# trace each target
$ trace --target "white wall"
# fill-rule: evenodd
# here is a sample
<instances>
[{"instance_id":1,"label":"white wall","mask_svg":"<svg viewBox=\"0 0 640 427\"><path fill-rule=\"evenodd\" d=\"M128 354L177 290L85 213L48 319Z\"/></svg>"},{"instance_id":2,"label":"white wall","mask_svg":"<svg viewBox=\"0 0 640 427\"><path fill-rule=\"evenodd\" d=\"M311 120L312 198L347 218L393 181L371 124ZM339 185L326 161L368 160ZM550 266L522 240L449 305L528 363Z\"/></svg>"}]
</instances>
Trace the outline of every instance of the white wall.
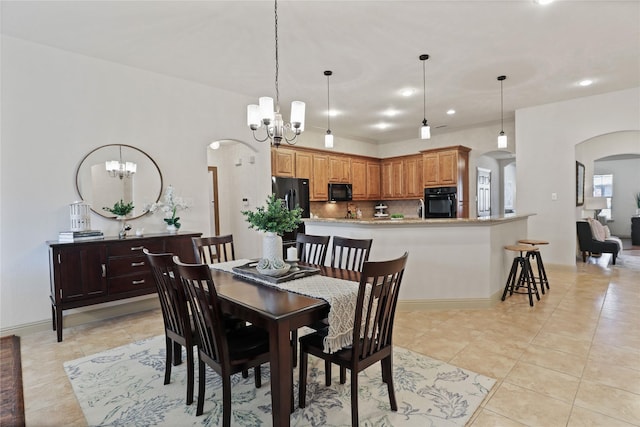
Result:
<instances>
[{"instance_id":1,"label":"white wall","mask_svg":"<svg viewBox=\"0 0 640 427\"><path fill-rule=\"evenodd\" d=\"M2 36L2 105L0 177L2 205L0 215L0 327L4 328L50 320L48 248L44 241L56 240L58 231L69 229L69 203L79 199L74 187L75 170L83 156L96 147L110 143L130 144L146 152L156 161L162 172L165 184L173 184L178 195L194 201L194 207L182 214L183 230L209 232L209 203L206 147L212 140L227 138L239 139L248 137L244 117L249 99L201 85ZM147 234L164 230L161 217L154 216L132 221L133 228L144 227ZM108 235L117 235L118 223L92 214L92 228L101 229ZM262 145L256 155L256 164L261 165L266 177L270 168L268 146ZM264 195L269 188L266 181Z\"/></svg>"},{"instance_id":2,"label":"white wall","mask_svg":"<svg viewBox=\"0 0 640 427\"><path fill-rule=\"evenodd\" d=\"M576 145L591 138L619 131L640 131L640 87L600 95L523 109L516 111L516 137L518 144L516 155L518 196L516 206L518 213L537 213L529 221L529 237L551 241L544 251L545 261L557 264L574 265L576 240L575 220L578 215L575 203L575 173ZM552 192L559 196L554 202L551 197Z\"/></svg>"}]
</instances>

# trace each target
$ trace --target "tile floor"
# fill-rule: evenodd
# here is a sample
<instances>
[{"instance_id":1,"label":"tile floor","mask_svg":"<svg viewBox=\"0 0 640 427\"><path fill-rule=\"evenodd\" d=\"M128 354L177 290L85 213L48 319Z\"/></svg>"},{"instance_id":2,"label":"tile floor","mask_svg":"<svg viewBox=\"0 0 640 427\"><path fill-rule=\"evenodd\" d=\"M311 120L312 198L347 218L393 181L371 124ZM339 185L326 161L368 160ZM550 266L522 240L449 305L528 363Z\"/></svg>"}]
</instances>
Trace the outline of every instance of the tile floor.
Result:
<instances>
[{"instance_id":1,"label":"tile floor","mask_svg":"<svg viewBox=\"0 0 640 427\"><path fill-rule=\"evenodd\" d=\"M501 426L640 426L640 271L608 266L606 256L599 260L593 258L590 265L579 262L576 267L546 266L552 287L533 308L529 308L526 295L515 295L489 309L416 312L398 312L395 331L395 344L495 378L498 383L468 424L473 427ZM41 332L21 337L27 426L48 426L86 426L85 421L62 366L63 362L164 332L159 310L146 312L66 329L64 343L57 343L53 331Z\"/></svg>"}]
</instances>

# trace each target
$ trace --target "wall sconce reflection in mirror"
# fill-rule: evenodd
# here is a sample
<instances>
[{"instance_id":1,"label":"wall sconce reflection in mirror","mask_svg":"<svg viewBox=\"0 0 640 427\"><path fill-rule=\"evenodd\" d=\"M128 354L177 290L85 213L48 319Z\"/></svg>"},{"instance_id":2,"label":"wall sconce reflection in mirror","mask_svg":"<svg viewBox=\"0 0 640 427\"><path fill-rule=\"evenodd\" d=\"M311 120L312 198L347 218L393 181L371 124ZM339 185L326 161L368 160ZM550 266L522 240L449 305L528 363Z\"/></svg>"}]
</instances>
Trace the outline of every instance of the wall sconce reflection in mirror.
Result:
<instances>
[{"instance_id":1,"label":"wall sconce reflection in mirror","mask_svg":"<svg viewBox=\"0 0 640 427\"><path fill-rule=\"evenodd\" d=\"M81 161L76 172L76 187L78 194L82 200L90 205L93 212L106 218L116 218L113 214L103 210L103 206L110 207L120 200L134 205L134 210L128 215L129 219L137 218L146 214L144 207L156 202L160 199L162 190L162 174L156 162L146 153L132 146L121 144L111 144L99 147L88 153Z\"/></svg>"}]
</instances>

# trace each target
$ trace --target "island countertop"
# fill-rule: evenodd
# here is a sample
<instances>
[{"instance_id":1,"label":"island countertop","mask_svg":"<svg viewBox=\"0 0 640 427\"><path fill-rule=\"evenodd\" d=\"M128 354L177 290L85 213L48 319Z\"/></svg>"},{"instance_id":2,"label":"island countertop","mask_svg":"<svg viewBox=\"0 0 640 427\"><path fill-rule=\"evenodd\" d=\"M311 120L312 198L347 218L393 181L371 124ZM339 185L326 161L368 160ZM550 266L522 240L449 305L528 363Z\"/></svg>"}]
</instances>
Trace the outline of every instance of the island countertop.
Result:
<instances>
[{"instance_id":1,"label":"island countertop","mask_svg":"<svg viewBox=\"0 0 640 427\"><path fill-rule=\"evenodd\" d=\"M306 224L319 223L325 223L337 225L341 224L352 225L367 225L384 227L389 226L409 225L414 226L443 226L488 225L499 224L524 219L536 214L509 214L505 215L476 218L433 218L423 219L415 217L408 217L401 219L397 219L386 218L382 219L374 218L351 219L343 218L302 218Z\"/></svg>"}]
</instances>

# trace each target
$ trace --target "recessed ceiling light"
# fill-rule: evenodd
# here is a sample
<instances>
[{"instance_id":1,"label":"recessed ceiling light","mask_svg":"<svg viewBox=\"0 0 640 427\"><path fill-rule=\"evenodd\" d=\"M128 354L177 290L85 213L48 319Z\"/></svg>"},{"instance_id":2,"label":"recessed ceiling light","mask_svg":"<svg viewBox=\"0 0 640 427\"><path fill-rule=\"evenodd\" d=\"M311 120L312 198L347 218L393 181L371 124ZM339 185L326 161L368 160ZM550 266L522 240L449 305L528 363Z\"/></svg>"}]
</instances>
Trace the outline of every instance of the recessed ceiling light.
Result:
<instances>
[{"instance_id":1,"label":"recessed ceiling light","mask_svg":"<svg viewBox=\"0 0 640 427\"><path fill-rule=\"evenodd\" d=\"M330 110L329 109L328 114L330 117L335 117L339 115L340 113L339 111L335 110ZM325 116L327 113L328 112L325 112Z\"/></svg>"},{"instance_id":2,"label":"recessed ceiling light","mask_svg":"<svg viewBox=\"0 0 640 427\"><path fill-rule=\"evenodd\" d=\"M446 113L449 115L453 115L457 112L453 109L449 109Z\"/></svg>"},{"instance_id":3,"label":"recessed ceiling light","mask_svg":"<svg viewBox=\"0 0 640 427\"><path fill-rule=\"evenodd\" d=\"M555 0L534 0L534 3L541 5L547 5L553 2Z\"/></svg>"},{"instance_id":4,"label":"recessed ceiling light","mask_svg":"<svg viewBox=\"0 0 640 427\"><path fill-rule=\"evenodd\" d=\"M393 117L399 114L401 112L392 108L391 108L388 109L382 112L383 115L389 117Z\"/></svg>"},{"instance_id":5,"label":"recessed ceiling light","mask_svg":"<svg viewBox=\"0 0 640 427\"><path fill-rule=\"evenodd\" d=\"M416 92L415 89L411 88L406 88L401 90L400 94L405 97L409 97L413 95Z\"/></svg>"},{"instance_id":6,"label":"recessed ceiling light","mask_svg":"<svg viewBox=\"0 0 640 427\"><path fill-rule=\"evenodd\" d=\"M593 83L593 81L589 79L584 79L586 80L583 80L578 83L579 85L584 87L589 86Z\"/></svg>"},{"instance_id":7,"label":"recessed ceiling light","mask_svg":"<svg viewBox=\"0 0 640 427\"><path fill-rule=\"evenodd\" d=\"M218 141L214 141L209 145L210 147L210 148L215 150L220 148L220 142Z\"/></svg>"},{"instance_id":8,"label":"recessed ceiling light","mask_svg":"<svg viewBox=\"0 0 640 427\"><path fill-rule=\"evenodd\" d=\"M373 126L379 129L383 130L391 126L389 123L382 122L375 125Z\"/></svg>"}]
</instances>

